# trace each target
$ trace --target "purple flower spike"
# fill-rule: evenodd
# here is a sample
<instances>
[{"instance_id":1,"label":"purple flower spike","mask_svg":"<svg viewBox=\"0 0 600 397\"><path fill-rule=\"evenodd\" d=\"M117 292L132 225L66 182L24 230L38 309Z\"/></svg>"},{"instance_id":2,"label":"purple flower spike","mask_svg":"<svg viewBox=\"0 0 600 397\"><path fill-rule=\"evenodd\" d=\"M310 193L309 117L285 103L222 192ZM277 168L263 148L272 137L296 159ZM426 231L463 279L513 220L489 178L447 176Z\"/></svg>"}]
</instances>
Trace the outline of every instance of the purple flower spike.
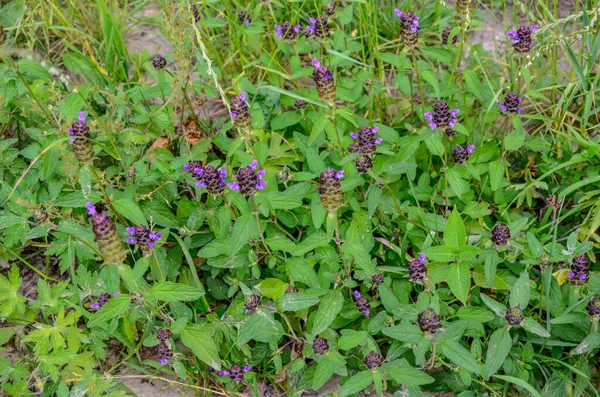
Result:
<instances>
[{"instance_id":1,"label":"purple flower spike","mask_svg":"<svg viewBox=\"0 0 600 397\"><path fill-rule=\"evenodd\" d=\"M361 296L360 292L358 291L354 291L354 293L353 293L356 298L360 298Z\"/></svg>"},{"instance_id":2,"label":"purple flower spike","mask_svg":"<svg viewBox=\"0 0 600 397\"><path fill-rule=\"evenodd\" d=\"M85 123L86 113L82 111L83 112L80 112L78 119L80 122Z\"/></svg>"},{"instance_id":3,"label":"purple flower spike","mask_svg":"<svg viewBox=\"0 0 600 397\"><path fill-rule=\"evenodd\" d=\"M257 167L258 163L257 164L257 160L253 160L249 166L251 170L255 171Z\"/></svg>"},{"instance_id":4,"label":"purple flower spike","mask_svg":"<svg viewBox=\"0 0 600 397\"><path fill-rule=\"evenodd\" d=\"M219 374L219 376L226 376L230 374L229 371L220 371Z\"/></svg>"},{"instance_id":5,"label":"purple flower spike","mask_svg":"<svg viewBox=\"0 0 600 397\"><path fill-rule=\"evenodd\" d=\"M368 309L367 309L362 312L366 315L365 316L369 317L370 315L370 310Z\"/></svg>"},{"instance_id":6,"label":"purple flower spike","mask_svg":"<svg viewBox=\"0 0 600 397\"><path fill-rule=\"evenodd\" d=\"M86 205L87 210L88 208L88 215L92 216L96 216L97 214L96 208L95 207L91 202L87 202Z\"/></svg>"},{"instance_id":7,"label":"purple flower spike","mask_svg":"<svg viewBox=\"0 0 600 397\"><path fill-rule=\"evenodd\" d=\"M262 182L258 182L255 186L256 189L258 190L262 190L266 187L267 183L267 181L260 181Z\"/></svg>"},{"instance_id":8,"label":"purple flower spike","mask_svg":"<svg viewBox=\"0 0 600 397\"><path fill-rule=\"evenodd\" d=\"M424 264L426 259L426 255L424 253L420 253L420 254L418 259L419 263Z\"/></svg>"},{"instance_id":9,"label":"purple flower spike","mask_svg":"<svg viewBox=\"0 0 600 397\"><path fill-rule=\"evenodd\" d=\"M228 183L227 186L232 190L238 191L240 188L239 184L232 182L230 183Z\"/></svg>"},{"instance_id":10,"label":"purple flower spike","mask_svg":"<svg viewBox=\"0 0 600 397\"><path fill-rule=\"evenodd\" d=\"M243 372L248 372L252 370L252 367L248 365L243 368Z\"/></svg>"},{"instance_id":11,"label":"purple flower spike","mask_svg":"<svg viewBox=\"0 0 600 397\"><path fill-rule=\"evenodd\" d=\"M315 58L314 59L313 57L312 62L315 68L320 68L321 66L320 62Z\"/></svg>"},{"instance_id":12,"label":"purple flower spike","mask_svg":"<svg viewBox=\"0 0 600 397\"><path fill-rule=\"evenodd\" d=\"M352 132L349 134L352 138L357 139L358 139L358 134L354 132Z\"/></svg>"},{"instance_id":13,"label":"purple flower spike","mask_svg":"<svg viewBox=\"0 0 600 397\"><path fill-rule=\"evenodd\" d=\"M467 149L470 155L475 149L475 145L469 145Z\"/></svg>"},{"instance_id":14,"label":"purple flower spike","mask_svg":"<svg viewBox=\"0 0 600 397\"><path fill-rule=\"evenodd\" d=\"M574 278L575 275L574 272L570 272L568 275L569 280L570 279Z\"/></svg>"},{"instance_id":15,"label":"purple flower spike","mask_svg":"<svg viewBox=\"0 0 600 397\"><path fill-rule=\"evenodd\" d=\"M344 170L341 170L336 173L336 177L338 180L342 180L344 177Z\"/></svg>"}]
</instances>

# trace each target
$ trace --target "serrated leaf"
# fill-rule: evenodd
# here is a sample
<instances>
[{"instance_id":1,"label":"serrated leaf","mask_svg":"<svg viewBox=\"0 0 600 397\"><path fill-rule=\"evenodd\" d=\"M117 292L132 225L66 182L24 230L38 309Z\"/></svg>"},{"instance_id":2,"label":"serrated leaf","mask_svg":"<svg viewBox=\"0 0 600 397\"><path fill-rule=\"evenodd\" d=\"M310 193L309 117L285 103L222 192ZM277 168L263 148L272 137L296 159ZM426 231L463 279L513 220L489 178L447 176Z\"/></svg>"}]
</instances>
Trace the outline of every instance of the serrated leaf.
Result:
<instances>
[{"instance_id":1,"label":"serrated leaf","mask_svg":"<svg viewBox=\"0 0 600 397\"><path fill-rule=\"evenodd\" d=\"M354 375L347 381L343 384L338 393L338 397L343 397L355 394L364 389L368 386L373 382L373 375L372 371L365 371L359 372Z\"/></svg>"},{"instance_id":2,"label":"serrated leaf","mask_svg":"<svg viewBox=\"0 0 600 397\"><path fill-rule=\"evenodd\" d=\"M218 352L218 348L213 337L201 327L197 325L187 325L181 332L181 337L182 343L192 351L196 357L214 369L219 371L221 368L221 361Z\"/></svg>"},{"instance_id":3,"label":"serrated leaf","mask_svg":"<svg viewBox=\"0 0 600 397\"><path fill-rule=\"evenodd\" d=\"M129 309L131 298L128 294L121 294L117 296L112 298L105 304L95 313L90 321L89 325L94 326L118 317L124 313Z\"/></svg>"},{"instance_id":4,"label":"serrated leaf","mask_svg":"<svg viewBox=\"0 0 600 397\"><path fill-rule=\"evenodd\" d=\"M486 375L488 378L494 375L501 367L509 353L512 346L512 339L509 333L505 327L502 327L493 332L490 338L486 355Z\"/></svg>"},{"instance_id":5,"label":"serrated leaf","mask_svg":"<svg viewBox=\"0 0 600 397\"><path fill-rule=\"evenodd\" d=\"M480 367L475 359L468 350L467 350L457 342L453 340L446 340L439 343L438 346L442 354L448 359L457 365L477 375L481 374L480 373Z\"/></svg>"},{"instance_id":6,"label":"serrated leaf","mask_svg":"<svg viewBox=\"0 0 600 397\"><path fill-rule=\"evenodd\" d=\"M530 285L528 272L524 271L514 284L511 290L509 300L510 307L514 307L518 305L521 309L525 309L529 303L530 295Z\"/></svg>"},{"instance_id":7,"label":"serrated leaf","mask_svg":"<svg viewBox=\"0 0 600 397\"><path fill-rule=\"evenodd\" d=\"M205 289L183 284L167 281L163 282L160 282L153 285L149 292L157 299L167 302L183 301L196 300L205 294Z\"/></svg>"},{"instance_id":8,"label":"serrated leaf","mask_svg":"<svg viewBox=\"0 0 600 397\"><path fill-rule=\"evenodd\" d=\"M315 296L302 293L290 293L282 296L277 302L278 305L282 311L296 311L306 309L315 305L319 302L319 298Z\"/></svg>"},{"instance_id":9,"label":"serrated leaf","mask_svg":"<svg viewBox=\"0 0 600 397\"><path fill-rule=\"evenodd\" d=\"M324 331L335 319L343 307L344 299L340 290L335 290L327 293L322 299L316 314L311 332L313 335L317 335Z\"/></svg>"},{"instance_id":10,"label":"serrated leaf","mask_svg":"<svg viewBox=\"0 0 600 397\"><path fill-rule=\"evenodd\" d=\"M444 231L444 241L446 245L452 247L457 253L466 243L466 233L464 224L461 218L459 213L455 207L452 212Z\"/></svg>"},{"instance_id":11,"label":"serrated leaf","mask_svg":"<svg viewBox=\"0 0 600 397\"><path fill-rule=\"evenodd\" d=\"M542 337L544 338L548 338L550 337L550 333L542 326L530 317L526 317L522 322L521 325L525 330L532 333Z\"/></svg>"},{"instance_id":12,"label":"serrated leaf","mask_svg":"<svg viewBox=\"0 0 600 397\"><path fill-rule=\"evenodd\" d=\"M341 330L342 336L338 340L338 348L344 350L349 350L361 344L365 340L368 335L369 334L365 331L346 330Z\"/></svg>"},{"instance_id":13,"label":"serrated leaf","mask_svg":"<svg viewBox=\"0 0 600 397\"><path fill-rule=\"evenodd\" d=\"M465 304L468 297L471 279L469 266L465 263L454 263L450 265L450 271L448 275L447 281L451 291L459 300Z\"/></svg>"}]
</instances>

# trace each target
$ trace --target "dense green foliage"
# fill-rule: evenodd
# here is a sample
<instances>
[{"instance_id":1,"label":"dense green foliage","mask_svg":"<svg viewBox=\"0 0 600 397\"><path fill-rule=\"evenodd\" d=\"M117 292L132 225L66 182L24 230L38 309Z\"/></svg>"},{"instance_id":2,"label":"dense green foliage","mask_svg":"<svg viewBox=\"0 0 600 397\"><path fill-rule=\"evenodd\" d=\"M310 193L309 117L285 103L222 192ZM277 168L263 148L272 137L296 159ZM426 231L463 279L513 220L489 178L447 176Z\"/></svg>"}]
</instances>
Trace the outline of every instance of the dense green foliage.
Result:
<instances>
[{"instance_id":1,"label":"dense green foliage","mask_svg":"<svg viewBox=\"0 0 600 397\"><path fill-rule=\"evenodd\" d=\"M15 0L0 3L0 60L0 261L0 387L9 396L127 396L128 373L147 380L162 379L182 392L222 395L298 395L311 388L347 397L362 391L420 397L446 391L462 396L599 396L600 270L594 255L600 248L600 210L599 1L579 1L568 11L556 0L471 2L351 0L249 1L121 0Z\"/></svg>"}]
</instances>

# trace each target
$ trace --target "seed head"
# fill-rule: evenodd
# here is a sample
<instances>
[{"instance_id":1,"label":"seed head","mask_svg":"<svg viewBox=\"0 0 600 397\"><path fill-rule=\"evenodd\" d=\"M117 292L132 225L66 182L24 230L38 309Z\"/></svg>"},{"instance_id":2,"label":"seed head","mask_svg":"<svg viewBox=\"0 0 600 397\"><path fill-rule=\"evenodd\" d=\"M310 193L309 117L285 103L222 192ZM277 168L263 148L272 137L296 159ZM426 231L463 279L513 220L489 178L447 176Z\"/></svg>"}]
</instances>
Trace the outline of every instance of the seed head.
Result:
<instances>
[{"instance_id":1,"label":"seed head","mask_svg":"<svg viewBox=\"0 0 600 397\"><path fill-rule=\"evenodd\" d=\"M324 14L330 17L331 17L335 14L336 10L336 5L335 1L324 5L323 10Z\"/></svg>"},{"instance_id":2,"label":"seed head","mask_svg":"<svg viewBox=\"0 0 600 397\"><path fill-rule=\"evenodd\" d=\"M93 231L95 236L95 240L98 244L100 252L104 259L105 263L119 265L123 263L126 257L126 254L121 243L121 240L116 231L116 228L114 224L108 216L106 210L98 211L92 203L88 202L86 206L88 210L88 214L92 217L91 219Z\"/></svg>"},{"instance_id":3,"label":"seed head","mask_svg":"<svg viewBox=\"0 0 600 397\"><path fill-rule=\"evenodd\" d=\"M199 10L196 4L192 4L190 7L195 23L197 23L201 22L201 15Z\"/></svg>"},{"instance_id":4,"label":"seed head","mask_svg":"<svg viewBox=\"0 0 600 397\"><path fill-rule=\"evenodd\" d=\"M321 65L317 59L313 59L312 63L314 67L313 76L317 89L319 97L323 100L329 103L333 103L335 101L336 93L336 89L334 80L333 76L328 67Z\"/></svg>"},{"instance_id":5,"label":"seed head","mask_svg":"<svg viewBox=\"0 0 600 397\"><path fill-rule=\"evenodd\" d=\"M85 112L80 112L78 121L74 122L68 132L73 137L70 142L73 152L78 161L82 164L92 164L94 157L92 141L90 139L90 129L85 120L86 116Z\"/></svg>"},{"instance_id":6,"label":"seed head","mask_svg":"<svg viewBox=\"0 0 600 397\"><path fill-rule=\"evenodd\" d=\"M590 316L595 317L600 317L600 295L597 295L590 301L586 307L586 309Z\"/></svg>"},{"instance_id":7,"label":"seed head","mask_svg":"<svg viewBox=\"0 0 600 397\"><path fill-rule=\"evenodd\" d=\"M521 306L517 306L509 308L506 313L505 318L508 324L512 326L519 325L520 325L524 318L524 315L520 307Z\"/></svg>"},{"instance_id":8,"label":"seed head","mask_svg":"<svg viewBox=\"0 0 600 397\"><path fill-rule=\"evenodd\" d=\"M244 299L244 306L247 311L252 312L257 311L260 306L261 302L261 297L258 295L246 295Z\"/></svg>"},{"instance_id":9,"label":"seed head","mask_svg":"<svg viewBox=\"0 0 600 397\"><path fill-rule=\"evenodd\" d=\"M161 342L156 348L156 356L159 361L162 365L167 365L169 360L173 357L173 354L171 349L165 342Z\"/></svg>"},{"instance_id":10,"label":"seed head","mask_svg":"<svg viewBox=\"0 0 600 397\"><path fill-rule=\"evenodd\" d=\"M167 63L165 58L159 54L157 54L152 58L151 63L155 69L163 69L166 65Z\"/></svg>"},{"instance_id":11,"label":"seed head","mask_svg":"<svg viewBox=\"0 0 600 397\"><path fill-rule=\"evenodd\" d=\"M292 285L289 285L287 289L286 288L286 293L298 293L299 291L297 287Z\"/></svg>"},{"instance_id":12,"label":"seed head","mask_svg":"<svg viewBox=\"0 0 600 397\"><path fill-rule=\"evenodd\" d=\"M413 261L409 262L408 269L408 275L411 280L415 283L417 283L424 280L427 274L427 269L425 265L425 260L426 258L424 253L419 254L419 258Z\"/></svg>"},{"instance_id":13,"label":"seed head","mask_svg":"<svg viewBox=\"0 0 600 397\"><path fill-rule=\"evenodd\" d=\"M240 24L249 25L251 24L252 20L250 15L244 10L243 10L239 12L238 16L238 20Z\"/></svg>"},{"instance_id":14,"label":"seed head","mask_svg":"<svg viewBox=\"0 0 600 397\"><path fill-rule=\"evenodd\" d=\"M277 31L276 36L281 39L291 41L295 39L297 34L300 30L300 25L291 26L291 24L288 20L281 25L274 25L274 27Z\"/></svg>"},{"instance_id":15,"label":"seed head","mask_svg":"<svg viewBox=\"0 0 600 397\"><path fill-rule=\"evenodd\" d=\"M421 330L424 332L432 334L436 333L441 327L441 319L439 315L431 308L429 308L424 311L418 314L417 318L417 322Z\"/></svg>"},{"instance_id":16,"label":"seed head","mask_svg":"<svg viewBox=\"0 0 600 397\"><path fill-rule=\"evenodd\" d=\"M473 7L473 1L471 0L457 0L456 2L456 6L457 14L463 16L468 14L469 12Z\"/></svg>"},{"instance_id":17,"label":"seed head","mask_svg":"<svg viewBox=\"0 0 600 397\"><path fill-rule=\"evenodd\" d=\"M244 373L248 372L252 370L252 366L246 366L242 368L240 365L236 364L233 364L228 371L224 370L219 372L220 377L221 376L230 376L230 379L237 383L238 383L244 380Z\"/></svg>"},{"instance_id":18,"label":"seed head","mask_svg":"<svg viewBox=\"0 0 600 397\"><path fill-rule=\"evenodd\" d=\"M162 341L165 341L169 339L171 335L171 331L169 329L163 328L159 328L157 332L157 338Z\"/></svg>"},{"instance_id":19,"label":"seed head","mask_svg":"<svg viewBox=\"0 0 600 397\"><path fill-rule=\"evenodd\" d=\"M449 26L443 30L441 38L442 44L442 45L446 46L448 44L448 40L453 27ZM458 36L456 35L455 35L452 40L452 44L455 44L458 40Z\"/></svg>"},{"instance_id":20,"label":"seed head","mask_svg":"<svg viewBox=\"0 0 600 397\"><path fill-rule=\"evenodd\" d=\"M239 168L237 173L235 176L237 183L233 182L227 184L230 189L234 190L238 190L244 195L253 195L257 190L261 190L265 188L268 182L262 180L267 171L263 169L257 172L256 172L258 163L254 159L249 166Z\"/></svg>"},{"instance_id":21,"label":"seed head","mask_svg":"<svg viewBox=\"0 0 600 397\"><path fill-rule=\"evenodd\" d=\"M454 149L453 152L454 162L458 164L463 164L467 162L472 152L474 151L475 147L474 145L466 146L457 145Z\"/></svg>"},{"instance_id":22,"label":"seed head","mask_svg":"<svg viewBox=\"0 0 600 397\"><path fill-rule=\"evenodd\" d=\"M358 172L362 174L366 174L371 170L373 166L373 162L372 160L369 156L365 155L360 155L362 156L357 157L355 161L355 165Z\"/></svg>"},{"instance_id":23,"label":"seed head","mask_svg":"<svg viewBox=\"0 0 600 397\"><path fill-rule=\"evenodd\" d=\"M324 338L315 338L313 342L313 350L314 354L319 355L327 353L329 347L328 340Z\"/></svg>"},{"instance_id":24,"label":"seed head","mask_svg":"<svg viewBox=\"0 0 600 397\"><path fill-rule=\"evenodd\" d=\"M247 95L246 92L242 92L239 96L234 96L230 103L231 111L230 116L235 126L243 130L248 130L251 126L252 119L249 113L249 108L248 104L246 100Z\"/></svg>"},{"instance_id":25,"label":"seed head","mask_svg":"<svg viewBox=\"0 0 600 397\"><path fill-rule=\"evenodd\" d=\"M320 186L317 192L320 194L322 204L328 211L333 213L337 211L338 208L342 206L342 194L340 181L344 178L344 170L337 171L332 168L328 168L320 174L319 182Z\"/></svg>"},{"instance_id":26,"label":"seed head","mask_svg":"<svg viewBox=\"0 0 600 397\"><path fill-rule=\"evenodd\" d=\"M384 275L380 273L379 273L372 276L372 280L374 284L379 285L384 283Z\"/></svg>"},{"instance_id":27,"label":"seed head","mask_svg":"<svg viewBox=\"0 0 600 397\"><path fill-rule=\"evenodd\" d=\"M414 16L412 12L405 12L395 9L395 14L400 20L400 27L401 31L400 35L400 39L405 46L409 47L413 47L417 44L418 38L418 32L420 28L419 23L419 17Z\"/></svg>"},{"instance_id":28,"label":"seed head","mask_svg":"<svg viewBox=\"0 0 600 397\"><path fill-rule=\"evenodd\" d=\"M367 368L371 370L375 370L379 368L382 364L384 360L382 355L374 351L370 351L367 355L364 360L364 364Z\"/></svg>"},{"instance_id":29,"label":"seed head","mask_svg":"<svg viewBox=\"0 0 600 397\"><path fill-rule=\"evenodd\" d=\"M509 92L506 96L504 102L497 102L501 109L503 113L511 114L522 113L524 112L524 108L520 107L522 100L517 94L513 92Z\"/></svg>"},{"instance_id":30,"label":"seed head","mask_svg":"<svg viewBox=\"0 0 600 397\"><path fill-rule=\"evenodd\" d=\"M513 47L517 53L526 54L531 50L532 44L532 39L531 35L540 27L536 24L530 27L523 25L519 27L516 31L512 30L508 32L508 37L513 40Z\"/></svg>"},{"instance_id":31,"label":"seed head","mask_svg":"<svg viewBox=\"0 0 600 397\"><path fill-rule=\"evenodd\" d=\"M446 102L440 99L434 106L433 113L427 111L424 115L425 118L429 120L429 125L431 129L439 128L444 129L449 126L453 128L457 121L456 116L460 111L457 109L450 110L450 108Z\"/></svg>"},{"instance_id":32,"label":"seed head","mask_svg":"<svg viewBox=\"0 0 600 397\"><path fill-rule=\"evenodd\" d=\"M507 225L503 224L496 224L491 230L491 238L493 242L497 245L506 245L511 237L510 230Z\"/></svg>"},{"instance_id":33,"label":"seed head","mask_svg":"<svg viewBox=\"0 0 600 397\"><path fill-rule=\"evenodd\" d=\"M589 264L585 256L586 255L581 255L574 258L568 275L568 279L572 282L576 284L582 284L586 282L589 276Z\"/></svg>"},{"instance_id":34,"label":"seed head","mask_svg":"<svg viewBox=\"0 0 600 397\"><path fill-rule=\"evenodd\" d=\"M298 100L295 101L295 107L297 110L301 110L306 108L308 104L307 103L306 101L298 99Z\"/></svg>"}]
</instances>

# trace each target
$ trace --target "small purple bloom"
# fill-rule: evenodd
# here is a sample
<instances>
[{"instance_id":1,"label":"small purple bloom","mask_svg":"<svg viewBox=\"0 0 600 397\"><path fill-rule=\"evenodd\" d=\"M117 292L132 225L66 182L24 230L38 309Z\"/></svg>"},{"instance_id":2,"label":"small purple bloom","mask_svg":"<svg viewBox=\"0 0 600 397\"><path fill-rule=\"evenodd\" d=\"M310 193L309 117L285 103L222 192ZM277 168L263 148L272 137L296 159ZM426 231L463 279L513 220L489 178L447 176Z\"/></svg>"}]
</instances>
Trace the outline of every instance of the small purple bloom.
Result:
<instances>
[{"instance_id":1,"label":"small purple bloom","mask_svg":"<svg viewBox=\"0 0 600 397\"><path fill-rule=\"evenodd\" d=\"M267 183L267 181L260 181L262 182L258 182L255 186L256 189L258 190L262 190L266 187Z\"/></svg>"},{"instance_id":2,"label":"small purple bloom","mask_svg":"<svg viewBox=\"0 0 600 397\"><path fill-rule=\"evenodd\" d=\"M75 134L73 130L72 129L68 129L68 131L69 135L73 136Z\"/></svg>"},{"instance_id":3,"label":"small purple bloom","mask_svg":"<svg viewBox=\"0 0 600 397\"><path fill-rule=\"evenodd\" d=\"M451 116L454 117L461 111L458 109L453 109L451 112Z\"/></svg>"},{"instance_id":4,"label":"small purple bloom","mask_svg":"<svg viewBox=\"0 0 600 397\"><path fill-rule=\"evenodd\" d=\"M507 34L509 38L518 41L519 39L519 38L516 30L513 30L509 31L508 34Z\"/></svg>"},{"instance_id":5,"label":"small purple bloom","mask_svg":"<svg viewBox=\"0 0 600 397\"><path fill-rule=\"evenodd\" d=\"M277 31L276 36L277 37L281 39L283 38L283 32L284 34L283 27L280 25L274 25L274 27Z\"/></svg>"},{"instance_id":6,"label":"small purple bloom","mask_svg":"<svg viewBox=\"0 0 600 397\"><path fill-rule=\"evenodd\" d=\"M418 260L421 264L424 264L426 259L426 255L424 253L420 253Z\"/></svg>"},{"instance_id":7,"label":"small purple bloom","mask_svg":"<svg viewBox=\"0 0 600 397\"><path fill-rule=\"evenodd\" d=\"M470 155L475 149L475 145L469 145L467 149Z\"/></svg>"},{"instance_id":8,"label":"small purple bloom","mask_svg":"<svg viewBox=\"0 0 600 397\"><path fill-rule=\"evenodd\" d=\"M135 244L136 240L134 238L130 237L126 239L126 243L127 242L131 244Z\"/></svg>"},{"instance_id":9,"label":"small purple bloom","mask_svg":"<svg viewBox=\"0 0 600 397\"><path fill-rule=\"evenodd\" d=\"M227 170L223 169L222 168L219 172L219 178L223 178L227 176Z\"/></svg>"},{"instance_id":10,"label":"small purple bloom","mask_svg":"<svg viewBox=\"0 0 600 397\"><path fill-rule=\"evenodd\" d=\"M206 187L206 183L202 181L198 181L197 183L196 181L196 186L201 187L199 188L204 188Z\"/></svg>"},{"instance_id":11,"label":"small purple bloom","mask_svg":"<svg viewBox=\"0 0 600 397\"><path fill-rule=\"evenodd\" d=\"M219 374L219 376L226 376L230 374L229 371L220 371Z\"/></svg>"},{"instance_id":12,"label":"small purple bloom","mask_svg":"<svg viewBox=\"0 0 600 397\"><path fill-rule=\"evenodd\" d=\"M160 361L161 365L167 365L168 363L168 359L161 359Z\"/></svg>"},{"instance_id":13,"label":"small purple bloom","mask_svg":"<svg viewBox=\"0 0 600 397\"><path fill-rule=\"evenodd\" d=\"M361 296L360 292L356 290L355 292L354 290L354 295L356 298L360 298Z\"/></svg>"},{"instance_id":14,"label":"small purple bloom","mask_svg":"<svg viewBox=\"0 0 600 397\"><path fill-rule=\"evenodd\" d=\"M258 163L257 164L257 160L253 160L249 166L253 171L256 171Z\"/></svg>"},{"instance_id":15,"label":"small purple bloom","mask_svg":"<svg viewBox=\"0 0 600 397\"><path fill-rule=\"evenodd\" d=\"M82 111L83 112L80 112L78 119L80 122L85 123L86 113Z\"/></svg>"},{"instance_id":16,"label":"small purple bloom","mask_svg":"<svg viewBox=\"0 0 600 397\"><path fill-rule=\"evenodd\" d=\"M539 26L538 24L533 24L535 25L531 26L531 33L534 33L537 29L538 31Z\"/></svg>"},{"instance_id":17,"label":"small purple bloom","mask_svg":"<svg viewBox=\"0 0 600 397\"><path fill-rule=\"evenodd\" d=\"M377 145L381 144L383 142L383 138L379 137L377 138L375 138L374 143Z\"/></svg>"},{"instance_id":18,"label":"small purple bloom","mask_svg":"<svg viewBox=\"0 0 600 397\"><path fill-rule=\"evenodd\" d=\"M247 103L247 93L245 92L241 92L239 97L245 102Z\"/></svg>"},{"instance_id":19,"label":"small purple bloom","mask_svg":"<svg viewBox=\"0 0 600 397\"><path fill-rule=\"evenodd\" d=\"M267 170L263 169L261 170L257 173L257 177L259 180L263 180L262 179L265 175Z\"/></svg>"},{"instance_id":20,"label":"small purple bloom","mask_svg":"<svg viewBox=\"0 0 600 397\"><path fill-rule=\"evenodd\" d=\"M395 9L394 11L396 15L399 18L403 18L401 17L405 14L403 12L398 9Z\"/></svg>"},{"instance_id":21,"label":"small purple bloom","mask_svg":"<svg viewBox=\"0 0 600 397\"><path fill-rule=\"evenodd\" d=\"M318 59L314 58L313 57L312 62L315 68L320 68L321 66L320 61L319 63Z\"/></svg>"},{"instance_id":22,"label":"small purple bloom","mask_svg":"<svg viewBox=\"0 0 600 397\"><path fill-rule=\"evenodd\" d=\"M344 170L340 170L336 173L335 177L339 180L342 180L344 177Z\"/></svg>"},{"instance_id":23,"label":"small purple bloom","mask_svg":"<svg viewBox=\"0 0 600 397\"><path fill-rule=\"evenodd\" d=\"M252 367L248 365L243 368L243 372L248 372L252 370Z\"/></svg>"},{"instance_id":24,"label":"small purple bloom","mask_svg":"<svg viewBox=\"0 0 600 397\"><path fill-rule=\"evenodd\" d=\"M226 185L232 190L238 191L240 188L239 184L232 182L231 182Z\"/></svg>"},{"instance_id":25,"label":"small purple bloom","mask_svg":"<svg viewBox=\"0 0 600 397\"><path fill-rule=\"evenodd\" d=\"M95 207L91 202L87 202L86 205L87 210L88 208L88 215L92 216L96 216L97 214L96 208Z\"/></svg>"},{"instance_id":26,"label":"small purple bloom","mask_svg":"<svg viewBox=\"0 0 600 397\"><path fill-rule=\"evenodd\" d=\"M100 307L101 306L97 303L92 303L90 307L96 310L98 310Z\"/></svg>"},{"instance_id":27,"label":"small purple bloom","mask_svg":"<svg viewBox=\"0 0 600 397\"><path fill-rule=\"evenodd\" d=\"M570 272L568 275L569 280L570 279L574 278L575 275L574 272Z\"/></svg>"},{"instance_id":28,"label":"small purple bloom","mask_svg":"<svg viewBox=\"0 0 600 397\"><path fill-rule=\"evenodd\" d=\"M230 114L231 119L234 120L235 120L237 116L236 113L232 112Z\"/></svg>"},{"instance_id":29,"label":"small purple bloom","mask_svg":"<svg viewBox=\"0 0 600 397\"><path fill-rule=\"evenodd\" d=\"M113 296L115 297L120 295L121 293L118 291L114 293Z\"/></svg>"},{"instance_id":30,"label":"small purple bloom","mask_svg":"<svg viewBox=\"0 0 600 397\"><path fill-rule=\"evenodd\" d=\"M582 280L588 279L586 278L588 277L587 274L583 273L582 274L581 273L579 277L581 281Z\"/></svg>"},{"instance_id":31,"label":"small purple bloom","mask_svg":"<svg viewBox=\"0 0 600 397\"><path fill-rule=\"evenodd\" d=\"M358 139L358 134L354 132L351 132L350 135L352 138L357 139Z\"/></svg>"},{"instance_id":32,"label":"small purple bloom","mask_svg":"<svg viewBox=\"0 0 600 397\"><path fill-rule=\"evenodd\" d=\"M135 234L136 229L134 228L136 227L130 227L126 228L126 231L132 235Z\"/></svg>"},{"instance_id":33,"label":"small purple bloom","mask_svg":"<svg viewBox=\"0 0 600 397\"><path fill-rule=\"evenodd\" d=\"M368 309L367 309L362 312L366 315L365 316L369 317L370 315L370 310Z\"/></svg>"},{"instance_id":34,"label":"small purple bloom","mask_svg":"<svg viewBox=\"0 0 600 397\"><path fill-rule=\"evenodd\" d=\"M186 163L186 164L183 165L183 169L187 171L189 171L190 165Z\"/></svg>"}]
</instances>

